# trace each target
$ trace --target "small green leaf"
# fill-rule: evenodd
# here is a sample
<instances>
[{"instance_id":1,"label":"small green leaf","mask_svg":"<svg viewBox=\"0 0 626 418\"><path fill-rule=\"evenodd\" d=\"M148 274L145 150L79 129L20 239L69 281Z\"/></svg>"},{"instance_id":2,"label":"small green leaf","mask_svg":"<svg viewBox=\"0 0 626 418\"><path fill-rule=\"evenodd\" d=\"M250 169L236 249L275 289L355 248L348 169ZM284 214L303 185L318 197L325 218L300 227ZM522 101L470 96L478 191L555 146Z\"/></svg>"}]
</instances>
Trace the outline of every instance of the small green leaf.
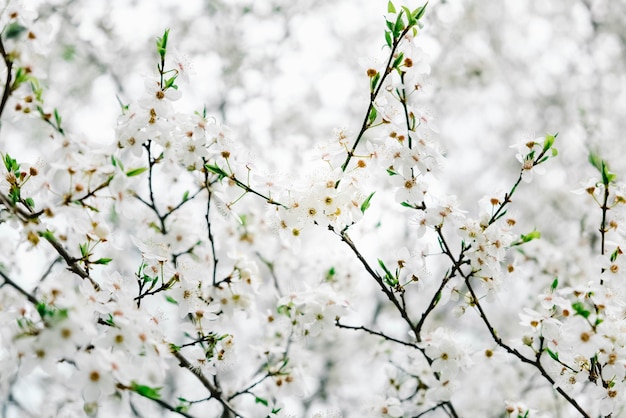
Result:
<instances>
[{"instance_id":1,"label":"small green leaf","mask_svg":"<svg viewBox=\"0 0 626 418\"><path fill-rule=\"evenodd\" d=\"M381 77L380 72L377 72L372 78L371 76L370 84L370 88L372 92L374 92L376 88Z\"/></svg>"},{"instance_id":2,"label":"small green leaf","mask_svg":"<svg viewBox=\"0 0 626 418\"><path fill-rule=\"evenodd\" d=\"M11 158L9 154L5 154L4 159L4 163L7 170L9 172L17 173L20 167L16 160Z\"/></svg>"},{"instance_id":3,"label":"small green leaf","mask_svg":"<svg viewBox=\"0 0 626 418\"><path fill-rule=\"evenodd\" d=\"M393 44L393 40L392 35L390 31L385 31L385 38L387 45L391 48Z\"/></svg>"},{"instance_id":4,"label":"small green leaf","mask_svg":"<svg viewBox=\"0 0 626 418\"><path fill-rule=\"evenodd\" d=\"M404 54L402 51L394 60L392 64L392 68L398 68L400 65L404 60Z\"/></svg>"},{"instance_id":5,"label":"small green leaf","mask_svg":"<svg viewBox=\"0 0 626 418\"><path fill-rule=\"evenodd\" d=\"M131 177L139 175L143 173L149 169L146 167L139 167L141 168L130 169L125 173L127 177Z\"/></svg>"},{"instance_id":6,"label":"small green leaf","mask_svg":"<svg viewBox=\"0 0 626 418\"><path fill-rule=\"evenodd\" d=\"M416 20L420 20L424 14L427 6L428 4L428 0L423 6L417 9L413 12L413 14Z\"/></svg>"},{"instance_id":7,"label":"small green leaf","mask_svg":"<svg viewBox=\"0 0 626 418\"><path fill-rule=\"evenodd\" d=\"M370 125L374 122L377 116L377 112L376 108L372 106L371 110L368 117L368 121Z\"/></svg>"},{"instance_id":8,"label":"small green leaf","mask_svg":"<svg viewBox=\"0 0 626 418\"><path fill-rule=\"evenodd\" d=\"M332 267L327 271L326 276L326 281L333 281L336 274L336 271L334 267Z\"/></svg>"},{"instance_id":9,"label":"small green leaf","mask_svg":"<svg viewBox=\"0 0 626 418\"><path fill-rule=\"evenodd\" d=\"M371 199L375 193L376 192L372 192L365 200L365 201L361 204L360 209L363 214L370 206L370 203Z\"/></svg>"},{"instance_id":10,"label":"small green leaf","mask_svg":"<svg viewBox=\"0 0 626 418\"><path fill-rule=\"evenodd\" d=\"M24 202L29 208L34 209L35 205L35 203L33 199L29 197L29 198L24 199Z\"/></svg>"},{"instance_id":11,"label":"small green leaf","mask_svg":"<svg viewBox=\"0 0 626 418\"><path fill-rule=\"evenodd\" d=\"M182 200L183 202L188 200L189 196L189 191L185 191L183 195Z\"/></svg>"},{"instance_id":12,"label":"small green leaf","mask_svg":"<svg viewBox=\"0 0 626 418\"><path fill-rule=\"evenodd\" d=\"M264 405L265 407L269 406L269 402L265 399L261 398L257 396L255 399L255 403Z\"/></svg>"},{"instance_id":13,"label":"small green leaf","mask_svg":"<svg viewBox=\"0 0 626 418\"><path fill-rule=\"evenodd\" d=\"M166 29L162 37L158 38L156 43L157 45L157 51L162 59L164 59L166 54L167 45L169 33L169 29Z\"/></svg>"},{"instance_id":14,"label":"small green leaf","mask_svg":"<svg viewBox=\"0 0 626 418\"><path fill-rule=\"evenodd\" d=\"M41 236L41 237L49 241L54 241L55 239L54 233L52 231L48 230L37 233Z\"/></svg>"},{"instance_id":15,"label":"small green leaf","mask_svg":"<svg viewBox=\"0 0 626 418\"><path fill-rule=\"evenodd\" d=\"M11 39L19 37L21 34L27 30L27 28L21 25L21 24L17 22L13 22L11 23L5 27L4 32L5 39Z\"/></svg>"},{"instance_id":16,"label":"small green leaf","mask_svg":"<svg viewBox=\"0 0 626 418\"><path fill-rule=\"evenodd\" d=\"M552 283L551 286L551 290L555 291L558 286L559 280L558 282L558 277L555 277L555 278Z\"/></svg>"},{"instance_id":17,"label":"small green leaf","mask_svg":"<svg viewBox=\"0 0 626 418\"><path fill-rule=\"evenodd\" d=\"M559 359L558 353L556 352L554 352L550 349L546 347L545 349L548 353L549 355L553 360L558 361Z\"/></svg>"},{"instance_id":18,"label":"small green leaf","mask_svg":"<svg viewBox=\"0 0 626 418\"><path fill-rule=\"evenodd\" d=\"M410 11L406 6L402 6L402 8L407 16L408 20L408 25L410 26L414 26L417 22L417 21Z\"/></svg>"},{"instance_id":19,"label":"small green leaf","mask_svg":"<svg viewBox=\"0 0 626 418\"><path fill-rule=\"evenodd\" d=\"M384 263L381 259L378 259L378 263L385 273L385 274L384 278L383 278L387 285L394 287L398 284L398 282L397 278L393 276Z\"/></svg>"},{"instance_id":20,"label":"small green leaf","mask_svg":"<svg viewBox=\"0 0 626 418\"><path fill-rule=\"evenodd\" d=\"M41 302L37 304L36 307L38 313L42 318L48 315L48 310L46 304L42 302Z\"/></svg>"},{"instance_id":21,"label":"small green leaf","mask_svg":"<svg viewBox=\"0 0 626 418\"><path fill-rule=\"evenodd\" d=\"M590 151L588 158L588 160L601 174L602 172L602 166L603 162L601 158L596 154L594 152Z\"/></svg>"},{"instance_id":22,"label":"small green leaf","mask_svg":"<svg viewBox=\"0 0 626 418\"><path fill-rule=\"evenodd\" d=\"M218 175L219 180L221 180L224 178L229 177L227 173L218 166L214 164L205 164L205 167L208 171Z\"/></svg>"},{"instance_id":23,"label":"small green leaf","mask_svg":"<svg viewBox=\"0 0 626 418\"><path fill-rule=\"evenodd\" d=\"M178 305L178 302L172 297L168 295L165 298L167 302L171 303L172 304Z\"/></svg>"},{"instance_id":24,"label":"small green leaf","mask_svg":"<svg viewBox=\"0 0 626 418\"><path fill-rule=\"evenodd\" d=\"M101 258L93 262L95 264L105 265L109 264L112 260L111 258Z\"/></svg>"},{"instance_id":25,"label":"small green leaf","mask_svg":"<svg viewBox=\"0 0 626 418\"><path fill-rule=\"evenodd\" d=\"M551 151L552 157L556 157L558 155L558 151L557 149L553 147L552 149L551 147Z\"/></svg>"},{"instance_id":26,"label":"small green leaf","mask_svg":"<svg viewBox=\"0 0 626 418\"><path fill-rule=\"evenodd\" d=\"M604 160L601 162L601 166L602 180L604 185L607 186L616 179L616 175L615 174L610 172L608 166L608 165Z\"/></svg>"},{"instance_id":27,"label":"small green leaf","mask_svg":"<svg viewBox=\"0 0 626 418\"><path fill-rule=\"evenodd\" d=\"M576 303L572 303L572 308L576 311L576 315L577 314L584 317L584 318L588 318L590 315L590 311L586 310L584 304L581 302L574 302Z\"/></svg>"},{"instance_id":28,"label":"small green leaf","mask_svg":"<svg viewBox=\"0 0 626 418\"><path fill-rule=\"evenodd\" d=\"M30 74L25 68L21 67L19 67L15 73L15 78L13 83L11 87L11 91L15 91L16 90L25 82L33 78L28 74Z\"/></svg>"},{"instance_id":29,"label":"small green leaf","mask_svg":"<svg viewBox=\"0 0 626 418\"><path fill-rule=\"evenodd\" d=\"M88 244L86 243L82 244L79 244L80 251L83 258L88 256Z\"/></svg>"},{"instance_id":30,"label":"small green leaf","mask_svg":"<svg viewBox=\"0 0 626 418\"><path fill-rule=\"evenodd\" d=\"M174 75L174 76L166 80L165 79L163 90L170 88L178 89L178 86L175 85L175 81L177 77L177 75Z\"/></svg>"},{"instance_id":31,"label":"small green leaf","mask_svg":"<svg viewBox=\"0 0 626 418\"><path fill-rule=\"evenodd\" d=\"M556 135L546 135L543 145L543 150L544 152L551 148L553 145L556 138Z\"/></svg>"},{"instance_id":32,"label":"small green leaf","mask_svg":"<svg viewBox=\"0 0 626 418\"><path fill-rule=\"evenodd\" d=\"M396 11L395 7L392 2L393 1L389 1L387 7L388 14L389 13L396 13Z\"/></svg>"},{"instance_id":33,"label":"small green leaf","mask_svg":"<svg viewBox=\"0 0 626 418\"><path fill-rule=\"evenodd\" d=\"M152 387L144 385L137 384L136 382L131 382L131 390L139 394L140 395L150 399L160 399L161 395L159 393L161 389L160 387Z\"/></svg>"},{"instance_id":34,"label":"small green leaf","mask_svg":"<svg viewBox=\"0 0 626 418\"><path fill-rule=\"evenodd\" d=\"M529 242L535 239L539 239L541 237L541 233L538 231L533 231L527 234L522 234L521 236L521 240L525 243Z\"/></svg>"},{"instance_id":35,"label":"small green leaf","mask_svg":"<svg viewBox=\"0 0 626 418\"><path fill-rule=\"evenodd\" d=\"M403 18L403 11L401 11L398 15L393 29L394 35L399 35L405 27L405 24Z\"/></svg>"},{"instance_id":36,"label":"small green leaf","mask_svg":"<svg viewBox=\"0 0 626 418\"><path fill-rule=\"evenodd\" d=\"M61 125L62 119L59 113L57 108L54 108L53 113L55 120L55 127L58 132L62 134L64 134L64 131Z\"/></svg>"}]
</instances>

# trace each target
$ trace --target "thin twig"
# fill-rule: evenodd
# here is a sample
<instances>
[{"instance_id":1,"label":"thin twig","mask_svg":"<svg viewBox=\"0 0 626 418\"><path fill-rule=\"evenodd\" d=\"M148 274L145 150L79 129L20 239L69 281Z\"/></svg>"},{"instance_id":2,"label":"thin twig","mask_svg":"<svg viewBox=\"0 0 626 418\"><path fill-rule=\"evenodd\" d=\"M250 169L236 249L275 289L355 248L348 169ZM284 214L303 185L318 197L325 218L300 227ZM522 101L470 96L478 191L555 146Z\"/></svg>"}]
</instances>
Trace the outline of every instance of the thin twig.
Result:
<instances>
[{"instance_id":1,"label":"thin twig","mask_svg":"<svg viewBox=\"0 0 626 418\"><path fill-rule=\"evenodd\" d=\"M387 335L381 332L375 331L370 329L363 326L353 326L342 324L337 320L335 323L336 326L340 328L355 330L361 330L366 332L372 335L375 335L381 337L386 340L391 341L403 345L413 348L419 348L418 346L412 343L406 342Z\"/></svg>"},{"instance_id":2,"label":"thin twig","mask_svg":"<svg viewBox=\"0 0 626 418\"><path fill-rule=\"evenodd\" d=\"M39 305L39 301L32 295L21 287L15 282L8 277L5 273L0 270L0 275L6 284L7 284L12 287L16 290L21 294L27 298L29 302L35 306Z\"/></svg>"},{"instance_id":3,"label":"thin twig","mask_svg":"<svg viewBox=\"0 0 626 418\"><path fill-rule=\"evenodd\" d=\"M224 408L226 410L238 417L244 418L239 414L229 405L227 401L222 398L222 393L220 389L209 381L206 377L198 368L194 366L178 351L172 349L172 354L179 362L180 367L184 368L192 372L193 374L202 384L209 392L213 398L219 402Z\"/></svg>"}]
</instances>

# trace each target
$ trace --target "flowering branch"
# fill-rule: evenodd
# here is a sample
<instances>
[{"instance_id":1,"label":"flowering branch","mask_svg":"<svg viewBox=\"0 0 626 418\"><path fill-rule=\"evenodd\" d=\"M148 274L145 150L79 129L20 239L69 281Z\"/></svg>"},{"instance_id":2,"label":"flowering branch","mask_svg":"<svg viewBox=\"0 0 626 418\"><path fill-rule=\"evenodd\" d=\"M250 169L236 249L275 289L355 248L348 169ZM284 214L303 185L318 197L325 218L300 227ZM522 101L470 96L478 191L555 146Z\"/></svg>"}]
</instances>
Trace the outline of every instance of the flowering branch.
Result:
<instances>
[{"instance_id":1,"label":"flowering branch","mask_svg":"<svg viewBox=\"0 0 626 418\"><path fill-rule=\"evenodd\" d=\"M338 234L343 242L347 244L369 274L377 283L383 292L395 307L412 332L416 335L416 338L420 341L419 333L421 330L416 328L409 316L405 306L402 305L395 296L392 290L386 286L383 279L368 263L347 234L348 233L344 230ZM459 417L456 412L454 407L451 401L446 401L444 404L447 409L450 416L457 418ZM422 354L427 361L429 365L433 365L433 360L426 353L425 349L419 346L415 346ZM434 371L434 375L437 380L440 380L440 374ZM329 226L329 230L337 234L332 226ZM409 343L400 343L404 345L409 345ZM362 330L372 333L366 329ZM395 340L390 340L395 342Z\"/></svg>"},{"instance_id":2,"label":"flowering branch","mask_svg":"<svg viewBox=\"0 0 626 418\"><path fill-rule=\"evenodd\" d=\"M415 28L415 25L425 10L426 4L415 11L415 21L409 20L408 25L399 33L394 33L393 43L390 45L391 49L385 68L381 77L379 72L375 71L372 73L371 77L375 87L370 94L370 99L361 128L351 148L347 153L346 159L341 166L341 170L345 172L364 134L369 128L373 119L371 116L375 110L374 103L385 83L386 78L390 75L395 66L391 65L396 57L396 51L406 35ZM339 182L337 182L336 187L338 186Z\"/></svg>"},{"instance_id":3,"label":"flowering branch","mask_svg":"<svg viewBox=\"0 0 626 418\"><path fill-rule=\"evenodd\" d=\"M222 392L218 387L214 385L205 377L203 373L194 366L177 350L173 349L171 353L179 362L180 367L187 369L195 376L210 393L213 399L217 400L224 408L224 412L223 416L227 416L227 411L235 416L241 417L228 403L222 396Z\"/></svg>"},{"instance_id":4,"label":"flowering branch","mask_svg":"<svg viewBox=\"0 0 626 418\"><path fill-rule=\"evenodd\" d=\"M0 117L2 116L8 100L12 92L11 84L12 82L12 77L13 61L8 55L5 49L3 41L0 36L0 54L1 54L7 69L7 72L4 89L0 103Z\"/></svg>"},{"instance_id":5,"label":"flowering branch","mask_svg":"<svg viewBox=\"0 0 626 418\"><path fill-rule=\"evenodd\" d=\"M95 290L99 290L99 285L91 278L88 272L78 265L79 259L71 256L66 250L59 242L51 231L47 230L48 231L40 232L40 236L50 243L50 244L65 261L67 265L69 270L76 274L80 277L89 281L92 285Z\"/></svg>"}]
</instances>

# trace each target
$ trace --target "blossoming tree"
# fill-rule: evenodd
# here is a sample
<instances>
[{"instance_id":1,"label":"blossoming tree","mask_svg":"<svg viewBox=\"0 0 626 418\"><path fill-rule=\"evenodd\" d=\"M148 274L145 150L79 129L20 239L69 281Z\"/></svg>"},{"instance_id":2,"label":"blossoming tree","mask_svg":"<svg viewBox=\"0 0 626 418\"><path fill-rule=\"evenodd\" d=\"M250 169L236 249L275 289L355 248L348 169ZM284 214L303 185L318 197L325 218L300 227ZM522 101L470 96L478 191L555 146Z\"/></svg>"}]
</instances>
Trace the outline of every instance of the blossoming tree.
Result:
<instances>
[{"instance_id":1,"label":"blossoming tree","mask_svg":"<svg viewBox=\"0 0 626 418\"><path fill-rule=\"evenodd\" d=\"M19 2L7 1L1 15L0 54L3 58L0 147L3 177L0 186L0 391L5 416L159 416L222 417L323 416L444 417L619 416L624 413L625 360L622 204L626 202L624 187L599 150L588 150L585 160L593 176L564 197L578 213L561 213L558 229L545 224L536 206L546 195L532 191L544 189L556 152L557 133L527 138L514 147L502 191L492 190L475 204L460 202L472 193L451 180L446 150L428 105L438 100L429 87L431 68L421 43L429 10L444 14L446 3L422 5L387 2L379 27L381 56L364 62L359 74L361 109L353 128L335 128L331 138L317 143L288 175L274 171L285 154L271 146L258 146L224 123L228 99L213 110L199 102L195 111L182 110L180 98L194 89L189 60L173 48L175 33L165 30L157 37L141 92L134 98L121 93L130 74L106 63L106 51L91 53L90 60L109 71L119 93L119 116L112 138L100 138L97 132L74 132L67 124L63 100L52 106L54 76L46 79L46 65L53 65L47 40L53 38L45 19L72 19L72 5L41 5L37 13ZM567 246L558 237L567 238L577 224L582 232ZM494 153L508 155L508 146L500 146Z\"/></svg>"}]
</instances>

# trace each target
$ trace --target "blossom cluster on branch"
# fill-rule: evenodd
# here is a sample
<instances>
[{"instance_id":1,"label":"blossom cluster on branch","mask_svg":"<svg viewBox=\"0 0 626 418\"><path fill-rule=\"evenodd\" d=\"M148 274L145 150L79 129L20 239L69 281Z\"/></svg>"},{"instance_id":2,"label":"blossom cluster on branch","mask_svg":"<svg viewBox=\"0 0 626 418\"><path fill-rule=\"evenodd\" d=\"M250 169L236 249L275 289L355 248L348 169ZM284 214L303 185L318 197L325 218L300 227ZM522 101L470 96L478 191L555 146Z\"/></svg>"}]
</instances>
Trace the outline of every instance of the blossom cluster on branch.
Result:
<instances>
[{"instance_id":1,"label":"blossom cluster on branch","mask_svg":"<svg viewBox=\"0 0 626 418\"><path fill-rule=\"evenodd\" d=\"M626 378L626 342L624 338L623 209L626 188L602 157L591 151L588 160L598 173L577 191L596 212L597 241L574 256L590 260L578 268L558 266L557 252L526 219L518 189L534 187L557 154L555 133L527 139L516 145L517 172L506 191L487 195L478 202L478 214L467 211L440 177L446 169L446 154L425 93L431 68L419 43L428 4L412 8L389 1L381 31L385 59L361 70L366 100L356 129L338 128L312 151L313 161L289 176L268 172L242 139L206 107L185 114L177 105L190 83L188 59L172 50L169 29L156 39L155 72L145 78L143 94L126 104L122 99L114 140L96 146L64 126L64 108L47 103L45 71L51 28L23 3L8 0L0 15L0 51L4 64L0 118L2 125L37 124L46 135L29 137L27 146L45 150L39 160L7 151L11 131L0 131L0 397L4 413L28 416L157 416L213 417L362 416L391 417L541 417L555 414L614 417L624 413ZM42 267L38 277L32 277L32 263ZM509 297L519 305L502 305Z\"/></svg>"}]
</instances>

